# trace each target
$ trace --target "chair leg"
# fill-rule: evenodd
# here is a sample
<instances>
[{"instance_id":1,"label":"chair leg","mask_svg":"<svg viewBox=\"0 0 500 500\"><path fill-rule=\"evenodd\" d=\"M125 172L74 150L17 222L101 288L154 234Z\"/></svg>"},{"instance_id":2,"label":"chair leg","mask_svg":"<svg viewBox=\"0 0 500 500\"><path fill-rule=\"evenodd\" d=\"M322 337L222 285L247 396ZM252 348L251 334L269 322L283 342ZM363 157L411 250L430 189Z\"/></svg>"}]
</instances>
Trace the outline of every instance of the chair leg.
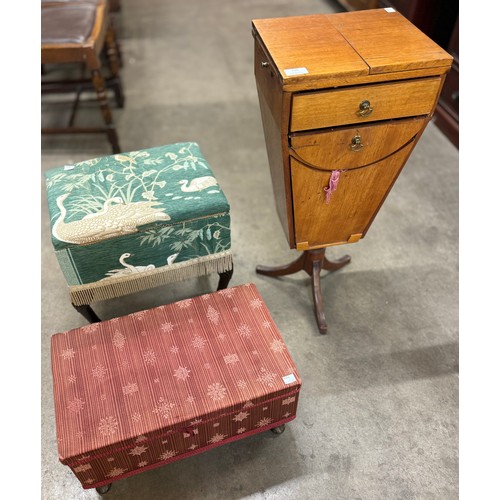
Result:
<instances>
[{"instance_id":1,"label":"chair leg","mask_svg":"<svg viewBox=\"0 0 500 500\"><path fill-rule=\"evenodd\" d=\"M121 66L121 59L115 32L111 22L106 32L106 51L111 75L113 79L113 89L115 96L116 103L119 108L123 108L124 104L124 96L119 75L119 70Z\"/></svg>"},{"instance_id":2,"label":"chair leg","mask_svg":"<svg viewBox=\"0 0 500 500\"><path fill-rule=\"evenodd\" d=\"M233 274L233 266L230 270L220 273L219 274L219 281L218 285L217 290L222 290L227 288Z\"/></svg>"},{"instance_id":3,"label":"chair leg","mask_svg":"<svg viewBox=\"0 0 500 500\"><path fill-rule=\"evenodd\" d=\"M101 320L90 306L91 305L82 305L78 306L74 304L72 304L73 306L76 310L78 312L90 323L100 322Z\"/></svg>"},{"instance_id":4,"label":"chair leg","mask_svg":"<svg viewBox=\"0 0 500 500\"><path fill-rule=\"evenodd\" d=\"M114 26L114 23L113 16L110 16L109 24L108 29L111 29L113 38L114 38L116 49L116 54L119 66L121 69L123 66L123 60L122 53L119 40L117 35L116 34L116 30Z\"/></svg>"},{"instance_id":5,"label":"chair leg","mask_svg":"<svg viewBox=\"0 0 500 500\"><path fill-rule=\"evenodd\" d=\"M100 70L98 69L92 69L91 74L92 82L100 104L101 112L103 118L106 125L106 132L109 141L115 154L121 152L121 150L118 142L118 138L112 119L111 109L110 109L106 95L105 88L105 81Z\"/></svg>"}]
</instances>

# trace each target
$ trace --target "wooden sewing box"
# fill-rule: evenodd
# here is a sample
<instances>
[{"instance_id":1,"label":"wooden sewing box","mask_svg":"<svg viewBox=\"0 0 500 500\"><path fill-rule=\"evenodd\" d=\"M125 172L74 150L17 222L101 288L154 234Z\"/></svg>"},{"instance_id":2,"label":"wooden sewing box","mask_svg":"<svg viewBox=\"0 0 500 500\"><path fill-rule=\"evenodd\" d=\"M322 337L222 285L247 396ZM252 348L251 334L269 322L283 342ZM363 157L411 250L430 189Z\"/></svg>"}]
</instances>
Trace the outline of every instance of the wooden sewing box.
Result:
<instances>
[{"instance_id":1,"label":"wooden sewing box","mask_svg":"<svg viewBox=\"0 0 500 500\"><path fill-rule=\"evenodd\" d=\"M276 207L290 247L304 253L291 264L277 267L258 266L256 272L271 276L280 276L304 270L311 276L316 317L320 332L327 332L320 283L320 270L335 271L351 261L349 255L331 263L324 255L328 246L357 242L364 237L433 114L446 76L452 64L452 57L399 13L390 8L338 13L253 20L252 26L255 48L254 69Z\"/></svg>"}]
</instances>

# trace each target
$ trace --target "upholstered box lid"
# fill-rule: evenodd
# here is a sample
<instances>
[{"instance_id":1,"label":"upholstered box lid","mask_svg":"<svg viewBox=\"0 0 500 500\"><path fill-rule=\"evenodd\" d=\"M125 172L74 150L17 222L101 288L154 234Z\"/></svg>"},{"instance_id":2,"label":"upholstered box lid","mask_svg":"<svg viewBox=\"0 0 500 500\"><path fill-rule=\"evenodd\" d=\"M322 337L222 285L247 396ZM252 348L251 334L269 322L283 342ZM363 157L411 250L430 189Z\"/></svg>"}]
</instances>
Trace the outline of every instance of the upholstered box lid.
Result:
<instances>
[{"instance_id":1,"label":"upholstered box lid","mask_svg":"<svg viewBox=\"0 0 500 500\"><path fill-rule=\"evenodd\" d=\"M154 451L158 455L174 457L181 449L159 449L167 447L165 437L175 432L191 432L193 428L205 421L236 412L228 421L241 432L246 431L248 410L261 402L291 395L279 404L283 411L295 404L301 382L295 366L276 326L255 285L246 284L53 335L51 347L57 437L60 460L64 463L85 469L85 463L100 456L105 458L114 451L126 449L128 455L134 455L137 445ZM218 436L192 436L199 447L223 441L233 432L222 425L214 430ZM271 425L271 419L264 417L254 425L254 429Z\"/></svg>"},{"instance_id":2,"label":"upholstered box lid","mask_svg":"<svg viewBox=\"0 0 500 500\"><path fill-rule=\"evenodd\" d=\"M229 213L229 205L209 165L195 142L175 144L97 158L52 169L46 172L46 179L53 246L57 250L75 245L85 245L149 229L158 228L215 214Z\"/></svg>"},{"instance_id":3,"label":"upholstered box lid","mask_svg":"<svg viewBox=\"0 0 500 500\"><path fill-rule=\"evenodd\" d=\"M170 282L164 272L177 270L180 278L191 277L179 270L188 263L199 275L208 264L217 264L214 268L207 267L207 272L223 272L231 267L229 204L210 166L195 142L186 142L97 158L49 170L46 174L47 199L52 231L52 242L61 267L73 295L72 300L76 304L109 298L140 289L139 284L143 287ZM120 289L118 284L126 279L128 288ZM90 285L93 293L85 297ZM130 289L131 280L138 286ZM198 262L199 270L192 266Z\"/></svg>"}]
</instances>

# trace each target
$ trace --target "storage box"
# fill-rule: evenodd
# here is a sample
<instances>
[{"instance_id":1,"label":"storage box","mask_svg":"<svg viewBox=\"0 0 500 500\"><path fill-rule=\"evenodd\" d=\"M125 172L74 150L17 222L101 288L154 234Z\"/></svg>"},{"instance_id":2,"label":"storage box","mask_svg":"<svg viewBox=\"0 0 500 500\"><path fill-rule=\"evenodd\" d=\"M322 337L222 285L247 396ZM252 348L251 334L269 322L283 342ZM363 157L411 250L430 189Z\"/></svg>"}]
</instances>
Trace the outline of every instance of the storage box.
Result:
<instances>
[{"instance_id":1,"label":"storage box","mask_svg":"<svg viewBox=\"0 0 500 500\"><path fill-rule=\"evenodd\" d=\"M99 487L120 479L286 423L295 418L301 381L285 344L255 285L246 284L53 335L51 347L57 439L60 461L70 467L85 488Z\"/></svg>"},{"instance_id":2,"label":"storage box","mask_svg":"<svg viewBox=\"0 0 500 500\"><path fill-rule=\"evenodd\" d=\"M47 197L52 231L52 242L60 265L69 286L72 303L77 306L124 295L187 278L215 272L222 273L232 269L229 204L211 168L195 142L185 142L93 159L49 170L46 174Z\"/></svg>"}]
</instances>

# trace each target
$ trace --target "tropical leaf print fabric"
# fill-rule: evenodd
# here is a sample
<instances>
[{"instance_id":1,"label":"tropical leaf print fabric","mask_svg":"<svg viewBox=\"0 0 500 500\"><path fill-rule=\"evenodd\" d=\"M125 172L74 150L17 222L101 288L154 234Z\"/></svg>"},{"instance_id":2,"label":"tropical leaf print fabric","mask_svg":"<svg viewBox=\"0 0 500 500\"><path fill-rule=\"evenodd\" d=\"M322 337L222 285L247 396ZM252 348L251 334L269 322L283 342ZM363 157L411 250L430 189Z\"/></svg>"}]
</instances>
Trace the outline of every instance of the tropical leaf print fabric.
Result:
<instances>
[{"instance_id":1,"label":"tropical leaf print fabric","mask_svg":"<svg viewBox=\"0 0 500 500\"><path fill-rule=\"evenodd\" d=\"M56 428L60 460L71 468L85 488L95 487L190 455L282 424L295 418L301 381L285 344L255 286L247 284L57 334L52 337L52 363L56 417ZM241 336L237 328L244 325L246 334Z\"/></svg>"},{"instance_id":2,"label":"tropical leaf print fabric","mask_svg":"<svg viewBox=\"0 0 500 500\"><path fill-rule=\"evenodd\" d=\"M62 270L70 287L100 282L101 289L117 279L138 278L138 273L148 272L152 274L194 259L200 259L204 262L229 253L231 244L229 204L211 169L196 143L187 142L93 159L49 170L46 174L46 184L53 245ZM222 271L231 268L227 258Z\"/></svg>"}]
</instances>

